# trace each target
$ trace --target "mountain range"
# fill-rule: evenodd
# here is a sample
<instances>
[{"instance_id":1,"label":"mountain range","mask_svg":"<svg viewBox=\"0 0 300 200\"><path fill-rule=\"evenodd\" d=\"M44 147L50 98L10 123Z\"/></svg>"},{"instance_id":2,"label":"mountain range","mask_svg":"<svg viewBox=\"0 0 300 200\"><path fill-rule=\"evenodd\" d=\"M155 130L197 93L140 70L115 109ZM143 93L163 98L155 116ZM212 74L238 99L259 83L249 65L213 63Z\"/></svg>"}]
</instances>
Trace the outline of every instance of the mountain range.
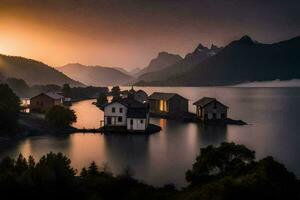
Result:
<instances>
[{"instance_id":1,"label":"mountain range","mask_svg":"<svg viewBox=\"0 0 300 200\"><path fill-rule=\"evenodd\" d=\"M56 68L60 71L73 79L77 80L87 85L98 86L105 86L122 85L132 81L132 77L126 73L121 71L117 68L104 67L100 66L87 66L77 63L73 63L75 64L68 64L64 66Z\"/></svg>"},{"instance_id":2,"label":"mountain range","mask_svg":"<svg viewBox=\"0 0 300 200\"><path fill-rule=\"evenodd\" d=\"M152 71L144 73L138 77L137 81L146 82L150 82L162 80L166 79L167 77L176 76L181 74L189 70L196 65L200 63L208 58L217 54L222 48L216 47L218 46L212 45L210 49L206 47L201 44L200 43L192 53L188 53L184 58L185 59L178 59L176 63L175 61L173 64L167 66L161 67L161 70Z\"/></svg>"},{"instance_id":3,"label":"mountain range","mask_svg":"<svg viewBox=\"0 0 300 200\"><path fill-rule=\"evenodd\" d=\"M142 76L137 84L140 85L147 85L151 86L155 85L164 86L197 86L220 85L231 85L245 82L258 81L266 81L278 79L283 80L295 79L300 78L300 37L296 37L292 39L272 44L265 44L259 43L253 40L248 36L244 36L239 40L233 41L214 55L208 57L198 63L187 66L179 63L186 61L191 55L186 56L184 60L161 71L154 73Z\"/></svg>"},{"instance_id":4,"label":"mountain range","mask_svg":"<svg viewBox=\"0 0 300 200\"><path fill-rule=\"evenodd\" d=\"M162 70L168 67L173 65L173 64L177 63L183 59L180 55L177 55L166 52L160 52L157 57L153 59L150 61L149 65L142 69L137 73L136 74L137 77L141 75L158 71Z\"/></svg>"},{"instance_id":5,"label":"mountain range","mask_svg":"<svg viewBox=\"0 0 300 200\"><path fill-rule=\"evenodd\" d=\"M0 54L0 76L2 81L8 78L13 78L22 79L30 85L44 85L51 84L62 85L66 83L70 84L72 86L85 86L81 83L73 80L64 74L53 68L41 62L34 60L16 56L9 56Z\"/></svg>"}]
</instances>

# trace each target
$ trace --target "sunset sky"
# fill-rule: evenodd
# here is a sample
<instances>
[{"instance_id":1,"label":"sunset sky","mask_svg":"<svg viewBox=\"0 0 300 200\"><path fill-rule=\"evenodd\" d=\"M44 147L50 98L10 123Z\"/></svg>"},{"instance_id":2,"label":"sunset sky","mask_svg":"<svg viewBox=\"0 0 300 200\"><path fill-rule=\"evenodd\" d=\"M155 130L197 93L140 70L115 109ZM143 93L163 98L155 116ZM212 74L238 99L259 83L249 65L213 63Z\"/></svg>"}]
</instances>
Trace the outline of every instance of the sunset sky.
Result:
<instances>
[{"instance_id":1,"label":"sunset sky","mask_svg":"<svg viewBox=\"0 0 300 200\"><path fill-rule=\"evenodd\" d=\"M0 53L5 54L22 56L40 60L52 66L58 66L73 62L79 62L83 64L122 67L129 69L146 66L151 58L155 57L160 50L178 54L183 56L194 49L200 43L210 46L212 43L223 46L232 40L237 39L246 33L258 41L269 43L290 38L300 35L300 17L299 13L300 5L300 0L228 0L224 1L218 0L0 0Z\"/></svg>"}]
</instances>

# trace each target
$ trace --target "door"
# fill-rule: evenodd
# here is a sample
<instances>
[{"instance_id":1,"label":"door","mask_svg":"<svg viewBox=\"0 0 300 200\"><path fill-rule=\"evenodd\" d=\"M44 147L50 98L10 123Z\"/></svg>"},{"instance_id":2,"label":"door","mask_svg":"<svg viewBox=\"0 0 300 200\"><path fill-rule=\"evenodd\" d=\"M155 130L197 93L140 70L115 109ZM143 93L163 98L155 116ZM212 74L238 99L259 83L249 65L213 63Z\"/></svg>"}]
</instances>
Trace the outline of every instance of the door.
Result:
<instances>
[{"instance_id":1,"label":"door","mask_svg":"<svg viewBox=\"0 0 300 200\"><path fill-rule=\"evenodd\" d=\"M107 117L107 125L111 125L112 124L112 120L111 117Z\"/></svg>"},{"instance_id":2,"label":"door","mask_svg":"<svg viewBox=\"0 0 300 200\"><path fill-rule=\"evenodd\" d=\"M130 128L132 131L133 127L133 119L130 119Z\"/></svg>"}]
</instances>

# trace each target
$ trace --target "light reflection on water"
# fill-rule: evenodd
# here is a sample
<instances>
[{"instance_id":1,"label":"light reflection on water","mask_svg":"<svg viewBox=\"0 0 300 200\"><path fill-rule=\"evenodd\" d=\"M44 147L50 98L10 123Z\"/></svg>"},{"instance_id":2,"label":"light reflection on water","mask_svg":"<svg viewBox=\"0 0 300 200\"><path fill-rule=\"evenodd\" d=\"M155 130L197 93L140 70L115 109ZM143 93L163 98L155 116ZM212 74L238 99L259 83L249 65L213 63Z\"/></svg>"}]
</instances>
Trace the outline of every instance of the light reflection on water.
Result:
<instances>
[{"instance_id":1,"label":"light reflection on water","mask_svg":"<svg viewBox=\"0 0 300 200\"><path fill-rule=\"evenodd\" d=\"M242 126L207 126L191 123L180 123L171 120L157 119L151 119L151 122L161 126L163 130L159 133L151 135L118 135L84 134L80 133L64 136L40 136L27 138L14 145L5 148L0 142L0 158L6 155L17 156L21 151L25 156L32 155L37 158L51 151L64 153L71 158L73 166L79 170L90 162L94 160L100 165L106 161L114 173L118 173L127 165L134 169L136 177L148 183L159 185L172 182L181 187L185 184L184 174L186 170L190 168L199 152L200 148L212 144L218 144L224 141L232 141L243 144L255 150L259 158L270 154L285 164L298 175L300 175L300 158L297 153L300 149L300 137L298 116L300 112L300 88L181 88L176 88L145 88L148 94L154 91L176 92L190 99L190 110L193 111L192 103L202 96L214 96L230 107L229 115L234 118L244 120L252 125ZM98 128L104 113L92 104L93 99L76 103L72 106L78 117L78 121L73 125L79 128Z\"/></svg>"}]
</instances>

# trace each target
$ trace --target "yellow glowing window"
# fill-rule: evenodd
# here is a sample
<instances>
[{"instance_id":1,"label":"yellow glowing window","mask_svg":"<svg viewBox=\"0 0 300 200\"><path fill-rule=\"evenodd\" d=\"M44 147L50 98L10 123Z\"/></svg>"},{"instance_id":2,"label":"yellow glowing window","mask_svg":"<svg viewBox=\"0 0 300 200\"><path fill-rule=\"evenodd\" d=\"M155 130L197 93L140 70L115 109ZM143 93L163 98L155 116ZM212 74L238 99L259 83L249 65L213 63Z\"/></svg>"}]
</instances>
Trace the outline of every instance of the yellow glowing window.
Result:
<instances>
[{"instance_id":1,"label":"yellow glowing window","mask_svg":"<svg viewBox=\"0 0 300 200\"><path fill-rule=\"evenodd\" d=\"M159 109L160 111L167 112L167 102L163 100L160 100L160 104Z\"/></svg>"}]
</instances>

